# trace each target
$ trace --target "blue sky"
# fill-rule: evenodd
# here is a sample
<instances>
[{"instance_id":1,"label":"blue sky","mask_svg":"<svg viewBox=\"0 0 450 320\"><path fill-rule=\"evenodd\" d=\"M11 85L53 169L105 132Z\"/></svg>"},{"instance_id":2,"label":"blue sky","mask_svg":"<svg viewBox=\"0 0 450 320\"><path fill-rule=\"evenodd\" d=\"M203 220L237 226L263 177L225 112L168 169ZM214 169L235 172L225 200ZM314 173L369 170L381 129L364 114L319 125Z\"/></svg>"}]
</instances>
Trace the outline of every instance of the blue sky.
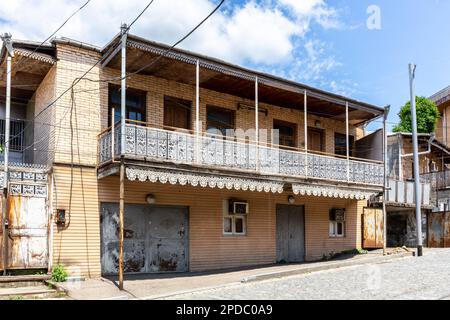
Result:
<instances>
[{"instance_id":1,"label":"blue sky","mask_svg":"<svg viewBox=\"0 0 450 320\"><path fill-rule=\"evenodd\" d=\"M450 24L448 20L448 14L450 10L450 1L442 0L399 0L369 1L361 0L355 1L339 0L333 2L337 7L345 8L349 23L362 26L353 30L316 30L315 36L327 42L332 43L335 49L335 55L342 65L331 77L345 77L358 84L353 95L357 98L380 105L392 104L392 110L389 121L398 123L398 115L399 107L409 99L408 72L408 63L413 62L417 64L417 73L416 94L428 96L450 84ZM368 30L365 26L366 10L369 4L377 4L381 10L381 30Z\"/></svg>"},{"instance_id":2,"label":"blue sky","mask_svg":"<svg viewBox=\"0 0 450 320\"><path fill-rule=\"evenodd\" d=\"M450 0L275 0L227 0L225 6L180 47L217 57L235 63L284 77L381 106L392 104L392 110L389 121L396 124L399 108L409 99L408 76L408 62L417 63L417 94L428 96L450 84L450 25L447 21L450 10ZM11 0L8 6L0 6L0 32L11 32L14 38L42 41L87 0ZM147 0L91 0L88 6L70 20L57 35L69 37L100 46L104 45L117 33L122 22L131 21L147 5ZM151 7L133 27L131 33L170 44L175 42L210 12L219 0L155 0ZM369 30L365 24L370 15L366 11L371 4L379 7L381 15L381 30ZM378 123L368 129L374 129Z\"/></svg>"}]
</instances>

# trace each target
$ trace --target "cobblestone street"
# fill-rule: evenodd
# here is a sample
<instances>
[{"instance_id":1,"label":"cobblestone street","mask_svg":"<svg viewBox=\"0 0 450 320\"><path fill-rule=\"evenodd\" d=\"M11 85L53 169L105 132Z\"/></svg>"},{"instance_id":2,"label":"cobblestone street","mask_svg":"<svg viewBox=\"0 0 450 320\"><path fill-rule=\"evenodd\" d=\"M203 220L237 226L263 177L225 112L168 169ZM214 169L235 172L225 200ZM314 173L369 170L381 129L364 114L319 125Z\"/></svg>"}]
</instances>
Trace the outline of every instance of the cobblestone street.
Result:
<instances>
[{"instance_id":1,"label":"cobblestone street","mask_svg":"<svg viewBox=\"0 0 450 320\"><path fill-rule=\"evenodd\" d=\"M240 300L245 299L255 300L264 299L322 299L326 300L335 299L444 299L450 299L450 249L426 250L423 258L410 257L384 263L341 268L302 275L245 284L238 284L234 286L197 292L170 297L170 299L207 299L211 300L222 299Z\"/></svg>"}]
</instances>

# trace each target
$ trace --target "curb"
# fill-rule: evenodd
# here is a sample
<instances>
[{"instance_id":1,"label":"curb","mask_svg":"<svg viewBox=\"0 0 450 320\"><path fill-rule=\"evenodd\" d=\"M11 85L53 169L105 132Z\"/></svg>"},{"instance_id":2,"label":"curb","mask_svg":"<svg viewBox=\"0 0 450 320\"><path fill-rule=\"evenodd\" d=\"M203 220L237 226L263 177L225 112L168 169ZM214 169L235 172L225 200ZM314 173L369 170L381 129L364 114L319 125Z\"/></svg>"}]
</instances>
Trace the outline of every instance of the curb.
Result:
<instances>
[{"instance_id":1,"label":"curb","mask_svg":"<svg viewBox=\"0 0 450 320\"><path fill-rule=\"evenodd\" d=\"M238 285L242 283L249 283L273 279L281 278L289 276L304 274L309 273L352 266L356 266L368 264L377 264L408 257L412 257L415 253L409 252L404 253L389 255L381 257L377 257L362 259L359 261L353 261L329 263L325 265L292 270L269 273L246 277L239 282L233 282L216 286L212 286L180 291L164 294L142 297L133 300L153 300L165 298L169 298L174 296L199 292L224 288Z\"/></svg>"},{"instance_id":2,"label":"curb","mask_svg":"<svg viewBox=\"0 0 450 320\"><path fill-rule=\"evenodd\" d=\"M408 257L412 257L414 254L410 252L403 253L379 257L370 258L362 259L359 261L352 261L331 263L318 266L305 267L297 269L286 271L282 271L252 276L246 277L241 280L241 283L248 283L261 281L280 278L296 275L311 273L315 272L352 266L357 266L369 264L377 264L385 262Z\"/></svg>"}]
</instances>

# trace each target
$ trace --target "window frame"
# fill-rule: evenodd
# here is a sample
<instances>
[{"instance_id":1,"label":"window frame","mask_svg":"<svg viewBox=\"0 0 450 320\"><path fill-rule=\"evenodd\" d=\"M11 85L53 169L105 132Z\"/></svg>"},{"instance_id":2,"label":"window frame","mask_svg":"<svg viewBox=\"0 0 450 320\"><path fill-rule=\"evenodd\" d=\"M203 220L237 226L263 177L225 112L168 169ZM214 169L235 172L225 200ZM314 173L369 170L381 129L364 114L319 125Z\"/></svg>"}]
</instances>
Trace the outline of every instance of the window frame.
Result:
<instances>
[{"instance_id":1,"label":"window frame","mask_svg":"<svg viewBox=\"0 0 450 320\"><path fill-rule=\"evenodd\" d=\"M205 131L207 132L209 127L211 124L211 122L214 123L219 124L214 126L217 129L222 132L222 136L223 134L225 139L226 135L226 131L224 135L224 132L221 130L235 130L236 118L236 111L232 109L225 108L212 105L206 105L206 126ZM213 113L214 111L218 112L229 113L231 116L231 124L227 127L217 121L213 120L212 121L209 118L209 114L212 110Z\"/></svg>"},{"instance_id":2,"label":"window frame","mask_svg":"<svg viewBox=\"0 0 450 320\"><path fill-rule=\"evenodd\" d=\"M142 114L143 120L137 120L136 124L140 124L139 122L145 123L147 120L147 91L137 89L133 88L127 88L126 120L132 120L129 116L130 112L138 112ZM120 92L121 86L110 83L108 85L108 126L112 126L111 120L112 112L112 106L118 104L112 102L112 95L115 90ZM128 98L131 96L137 97L141 101L141 106L137 107L128 105ZM120 106L117 108L115 108L115 112L120 111ZM116 120L116 117L113 118ZM120 116L119 119L120 122ZM117 121L114 122L117 123Z\"/></svg>"},{"instance_id":3,"label":"window frame","mask_svg":"<svg viewBox=\"0 0 450 320\"><path fill-rule=\"evenodd\" d=\"M225 213L224 213L222 221L223 221L222 231L224 236L247 236L247 214L231 214L227 212ZM240 218L243 222L243 231L242 233L236 232L236 220ZM226 232L225 229L225 219L231 219L231 232Z\"/></svg>"},{"instance_id":4,"label":"window frame","mask_svg":"<svg viewBox=\"0 0 450 320\"><path fill-rule=\"evenodd\" d=\"M240 237L247 236L248 222L248 213L243 214L239 214L231 213L230 210L230 200L224 200L223 212L222 221L222 232L223 236L231 237L234 236ZM242 221L242 232L237 232L236 229L236 220L238 220L241 219ZM231 222L231 230L232 231L228 232L225 230L225 222L228 218Z\"/></svg>"},{"instance_id":5,"label":"window frame","mask_svg":"<svg viewBox=\"0 0 450 320\"><path fill-rule=\"evenodd\" d=\"M335 132L334 137L334 154L337 155L342 156L346 156L347 154L346 146L342 148L345 153L342 154L337 152L337 146L336 141L339 137L340 138L344 140L346 145L346 134L338 133L340 132ZM355 138L353 135L349 135L349 153L350 157L352 157L354 153L355 147Z\"/></svg>"},{"instance_id":6,"label":"window frame","mask_svg":"<svg viewBox=\"0 0 450 320\"><path fill-rule=\"evenodd\" d=\"M335 221L329 220L329 237L332 238L345 238L346 236L346 225L345 221ZM338 231L338 225L341 224L342 226L342 234L338 234L337 229Z\"/></svg>"},{"instance_id":7,"label":"window frame","mask_svg":"<svg viewBox=\"0 0 450 320\"><path fill-rule=\"evenodd\" d=\"M279 139L278 144L280 147L293 148L297 148L298 146L298 127L296 123L286 121L277 119L273 119L273 129L276 130L276 125L280 126L289 127L291 128L293 132L293 137L292 135L293 140L293 144L292 146L284 144L282 144L282 140L281 138L282 136L280 133L280 129L278 135ZM285 135L283 135L283 136L287 136Z\"/></svg>"}]
</instances>

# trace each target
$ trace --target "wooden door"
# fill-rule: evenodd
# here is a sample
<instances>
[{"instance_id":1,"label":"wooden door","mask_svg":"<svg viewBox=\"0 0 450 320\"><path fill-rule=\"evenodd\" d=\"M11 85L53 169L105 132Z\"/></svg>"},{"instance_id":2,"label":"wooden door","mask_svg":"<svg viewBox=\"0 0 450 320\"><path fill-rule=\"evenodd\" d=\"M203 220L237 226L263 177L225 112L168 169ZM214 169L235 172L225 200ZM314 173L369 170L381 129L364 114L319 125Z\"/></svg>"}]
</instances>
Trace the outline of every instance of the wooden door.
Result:
<instances>
[{"instance_id":1,"label":"wooden door","mask_svg":"<svg viewBox=\"0 0 450 320\"><path fill-rule=\"evenodd\" d=\"M308 128L308 149L312 151L316 151L323 152L324 150L324 135L323 131L318 129L312 128Z\"/></svg>"},{"instance_id":2,"label":"wooden door","mask_svg":"<svg viewBox=\"0 0 450 320\"><path fill-rule=\"evenodd\" d=\"M305 258L305 238L304 215L304 206L277 205L276 223L277 237L277 262L281 262L281 261L293 263L294 262L303 262Z\"/></svg>"}]
</instances>

